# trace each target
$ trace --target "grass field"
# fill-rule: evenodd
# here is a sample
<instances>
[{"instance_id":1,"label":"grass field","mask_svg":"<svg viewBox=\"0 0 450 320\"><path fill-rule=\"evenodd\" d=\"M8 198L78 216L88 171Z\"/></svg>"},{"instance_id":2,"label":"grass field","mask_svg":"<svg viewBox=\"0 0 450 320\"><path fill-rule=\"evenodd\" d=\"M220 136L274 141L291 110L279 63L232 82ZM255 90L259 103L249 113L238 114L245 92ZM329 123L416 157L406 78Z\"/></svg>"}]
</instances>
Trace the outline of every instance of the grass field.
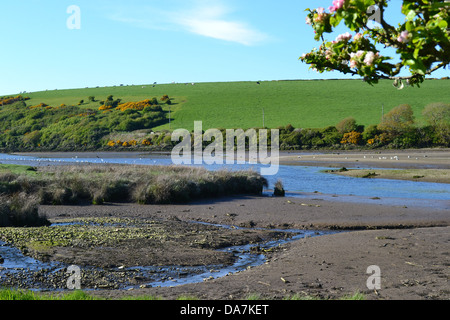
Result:
<instances>
[{"instance_id":1,"label":"grass field","mask_svg":"<svg viewBox=\"0 0 450 320\"><path fill-rule=\"evenodd\" d=\"M24 94L32 99L26 105L36 105L42 102L52 106L58 106L63 103L67 105L77 105L80 100L84 100L82 107L96 109L100 106L98 102L88 102L88 96L95 96L95 100L105 100L110 94L124 102L137 101L154 97L159 98L166 94L172 98L171 115L171 129L183 128L192 130L196 120L203 120L203 129L214 128L238 128L263 127L263 110L264 112L264 126L271 128L291 124L297 128L322 128L336 124L345 117L354 117L359 125L379 124L382 115L383 105L385 114L400 104L411 104L419 125L422 118L421 112L426 105L436 102L450 103L450 80L428 80L419 88L406 88L400 91L394 88L391 81L383 81L373 87L359 80L323 80L319 81L265 81L258 84L254 82L244 82L179 84L143 85L106 87L66 90L53 90ZM170 125L166 124L156 129L168 129ZM163 105L165 110L169 110L169 105Z\"/></svg>"}]
</instances>

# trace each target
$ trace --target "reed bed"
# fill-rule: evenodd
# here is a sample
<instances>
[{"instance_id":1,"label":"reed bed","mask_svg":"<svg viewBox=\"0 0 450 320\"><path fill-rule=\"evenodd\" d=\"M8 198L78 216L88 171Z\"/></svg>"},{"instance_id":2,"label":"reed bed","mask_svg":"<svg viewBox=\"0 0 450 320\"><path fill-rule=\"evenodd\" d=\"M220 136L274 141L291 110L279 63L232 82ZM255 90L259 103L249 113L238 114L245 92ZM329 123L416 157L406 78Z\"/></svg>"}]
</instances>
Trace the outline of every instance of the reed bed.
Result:
<instances>
[{"instance_id":1,"label":"reed bed","mask_svg":"<svg viewBox=\"0 0 450 320\"><path fill-rule=\"evenodd\" d=\"M243 194L261 194L267 183L266 179L253 171L233 171L227 170L211 171L200 167L166 166L111 165L81 165L37 167L33 175L7 172L0 173L0 194L1 208L0 226L7 221L7 217L23 215L22 212L34 212L29 214L34 217L36 204L47 205L67 205L90 202L95 205L100 205L106 202L130 202L142 204L167 204L186 203L193 200Z\"/></svg>"}]
</instances>

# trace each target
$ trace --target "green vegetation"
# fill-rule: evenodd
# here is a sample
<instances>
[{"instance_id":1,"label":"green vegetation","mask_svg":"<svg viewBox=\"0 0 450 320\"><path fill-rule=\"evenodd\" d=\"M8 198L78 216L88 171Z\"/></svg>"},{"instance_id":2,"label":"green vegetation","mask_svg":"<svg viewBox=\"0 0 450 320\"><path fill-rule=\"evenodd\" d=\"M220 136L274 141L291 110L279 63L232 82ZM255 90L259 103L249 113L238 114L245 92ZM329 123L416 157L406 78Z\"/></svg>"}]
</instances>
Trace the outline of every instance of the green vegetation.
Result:
<instances>
[{"instance_id":1,"label":"green vegetation","mask_svg":"<svg viewBox=\"0 0 450 320\"><path fill-rule=\"evenodd\" d=\"M0 289L0 300L25 300L29 301L42 300L78 300L76 301L85 300L98 300L98 299L84 292L79 290L64 294L55 294L55 295L39 293L27 290L5 289Z\"/></svg>"},{"instance_id":2,"label":"green vegetation","mask_svg":"<svg viewBox=\"0 0 450 320\"><path fill-rule=\"evenodd\" d=\"M44 226L50 224L48 220L40 215L38 211L38 203L34 197L29 197L24 193L20 193L18 194L14 193L10 196L0 195L0 227L11 226L21 227L32 226ZM8 185L9 181L5 182L2 178L0 181L0 188L1 188L7 191L14 190L16 187L10 188Z\"/></svg>"},{"instance_id":3,"label":"green vegetation","mask_svg":"<svg viewBox=\"0 0 450 320\"><path fill-rule=\"evenodd\" d=\"M42 220L38 217L37 208L38 204L61 205L88 202L99 205L105 202L133 202L143 204L159 204L184 203L196 199L208 198L236 194L260 194L267 185L267 180L255 172L251 171L230 171L224 170L211 172L203 168L155 166L103 165L81 166L42 167L36 168L33 175L23 173L14 165L13 169L17 173L9 172L0 164L0 190L2 194L0 210L0 226L6 226L13 225L17 226L46 224L46 219Z\"/></svg>"},{"instance_id":4,"label":"green vegetation","mask_svg":"<svg viewBox=\"0 0 450 320\"><path fill-rule=\"evenodd\" d=\"M252 128L265 127L282 129L281 144L284 149L345 148L356 145L360 147L425 147L449 145L449 120L441 108L448 109L450 94L448 90L448 80L429 80L420 88L394 89L390 81L382 81L374 88L359 80L323 80L319 81L282 81L246 82L183 84L167 84L154 86L125 86L87 89L59 90L29 93L22 100L4 98L12 103L0 106L0 151L15 151L129 150L133 149L150 150L157 148L171 147L170 130L181 128L193 131L194 121L203 120L203 129L216 128ZM376 126L382 123L382 110L387 116L395 107L409 105L414 118L413 130L402 130L402 137L388 137ZM445 116L438 119L434 116L439 112Z\"/></svg>"},{"instance_id":5,"label":"green vegetation","mask_svg":"<svg viewBox=\"0 0 450 320\"><path fill-rule=\"evenodd\" d=\"M107 300L107 299L96 297L80 290L76 290L69 293L46 294L33 292L28 290L4 289L0 289L0 300ZM125 296L115 300L164 300L160 297L149 295L144 295L140 296ZM314 296L308 296L297 294L291 296L287 296L282 300L323 300ZM365 296L358 292L352 295L347 295L338 300L365 300ZM253 294L248 296L245 300L262 300L261 294ZM182 295L176 300L199 300L198 297Z\"/></svg>"},{"instance_id":6,"label":"green vegetation","mask_svg":"<svg viewBox=\"0 0 450 320\"><path fill-rule=\"evenodd\" d=\"M116 110L112 112L108 110L99 110L100 105L95 109L87 109L81 106L67 105L63 103L54 107L42 102L31 106L22 101L3 106L0 110L0 148L6 151L55 150L65 151L72 150L93 150L103 147L106 143L103 138L113 132L130 131L151 128L166 122L166 113L160 108L151 108L144 110Z\"/></svg>"},{"instance_id":7,"label":"green vegetation","mask_svg":"<svg viewBox=\"0 0 450 320\"><path fill-rule=\"evenodd\" d=\"M395 79L394 85L402 89L404 85L419 86L427 76L440 69L444 69L449 65L450 35L448 28L450 21L448 0L420 1L420 2L405 0L397 8L405 17L397 21L390 21L390 15L384 13L388 11L389 1L361 0L335 0L328 13L324 8L308 9L306 21L314 30L314 39L320 43L309 53L303 55L300 59L319 72L337 71L341 73L361 76L368 84L376 84L381 79ZM347 32L337 36L336 40L332 41L326 36L340 29ZM410 72L409 76L400 76L401 72L406 70ZM370 20L376 21L378 26L371 26ZM348 32L358 32L354 36ZM372 11L375 5L377 10ZM403 19L403 24L398 22Z\"/></svg>"},{"instance_id":8,"label":"green vegetation","mask_svg":"<svg viewBox=\"0 0 450 320\"><path fill-rule=\"evenodd\" d=\"M38 169L35 167L21 165L7 164L0 164L0 174L5 173L21 174L25 174L34 175Z\"/></svg>"},{"instance_id":9,"label":"green vegetation","mask_svg":"<svg viewBox=\"0 0 450 320\"><path fill-rule=\"evenodd\" d=\"M137 220L113 218L89 218L83 219L62 220L58 222L66 224L48 228L35 227L25 228L16 228L12 227L0 229L0 239L15 246L28 253L32 252L37 253L44 253L54 247L69 247L90 248L102 246L113 246L124 240L162 239L164 238L175 237L175 233L170 233L163 224L154 221L146 222L141 222Z\"/></svg>"}]
</instances>

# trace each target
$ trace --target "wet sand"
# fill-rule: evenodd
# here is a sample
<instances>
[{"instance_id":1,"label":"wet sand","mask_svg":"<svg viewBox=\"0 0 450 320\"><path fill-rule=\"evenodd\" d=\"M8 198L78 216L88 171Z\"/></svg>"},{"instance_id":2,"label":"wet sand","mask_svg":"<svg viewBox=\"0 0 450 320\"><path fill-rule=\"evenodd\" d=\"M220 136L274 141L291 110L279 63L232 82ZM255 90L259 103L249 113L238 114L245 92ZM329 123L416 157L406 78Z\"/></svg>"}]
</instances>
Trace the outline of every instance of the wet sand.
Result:
<instances>
[{"instance_id":1,"label":"wet sand","mask_svg":"<svg viewBox=\"0 0 450 320\"><path fill-rule=\"evenodd\" d=\"M330 170L327 172L350 177L383 179L406 180L422 182L443 183L450 183L450 169L398 169L394 170L388 169L383 170L383 169L374 168L372 169L350 169L344 170L340 169Z\"/></svg>"},{"instance_id":2,"label":"wet sand","mask_svg":"<svg viewBox=\"0 0 450 320\"><path fill-rule=\"evenodd\" d=\"M441 169L450 169L450 149L420 149L418 150L393 150L371 151L364 150L356 151L315 152L296 152L288 153L284 152L280 154L280 164L289 165L329 166L332 167L363 168L383 168L424 169L428 168Z\"/></svg>"},{"instance_id":3,"label":"wet sand","mask_svg":"<svg viewBox=\"0 0 450 320\"><path fill-rule=\"evenodd\" d=\"M294 295L307 295L335 299L358 292L363 293L367 299L450 299L449 283L450 202L446 209L421 208L315 200L306 196L302 198L248 197L229 198L174 206L169 205L145 206L126 204L116 204L108 206L70 207L42 207L49 218L66 217L100 216L111 215L117 217L176 219L183 221L201 221L240 226L268 228L294 228L340 230L345 232L306 239L290 243L267 255L267 261L264 265L218 279L205 281L201 283L163 288L147 288L128 291L118 290L95 291L95 295L111 298L126 296L155 295L164 299L175 299L183 295L192 296L205 300L230 299L244 299L253 293L269 299L281 299ZM377 265L381 270L381 290L371 290L367 289L367 267Z\"/></svg>"}]
</instances>

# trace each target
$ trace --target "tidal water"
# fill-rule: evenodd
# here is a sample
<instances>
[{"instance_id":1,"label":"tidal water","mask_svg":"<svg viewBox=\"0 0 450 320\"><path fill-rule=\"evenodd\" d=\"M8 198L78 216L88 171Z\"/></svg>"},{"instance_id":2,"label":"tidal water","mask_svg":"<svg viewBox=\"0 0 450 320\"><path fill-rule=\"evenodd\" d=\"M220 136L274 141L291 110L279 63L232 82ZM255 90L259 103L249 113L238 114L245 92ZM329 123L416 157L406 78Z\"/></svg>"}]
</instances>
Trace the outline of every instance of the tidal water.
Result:
<instances>
[{"instance_id":1,"label":"tidal water","mask_svg":"<svg viewBox=\"0 0 450 320\"><path fill-rule=\"evenodd\" d=\"M331 198L335 201L366 202L373 203L375 198L379 204L384 204L444 208L450 209L450 184L434 183L401 180L381 179L366 179L347 177L326 173L322 171L330 168L323 167L300 166L280 165L277 175L266 177L269 182L269 186L265 193L269 194L277 180L281 180L288 196L297 197L313 196L323 199ZM136 153L70 153L66 154L56 153L53 157L43 157L0 154L0 163L17 164L36 166L78 164L100 164L104 163L121 164L154 165L173 165L170 156L156 155L147 155ZM263 165L246 164L236 165L201 165L210 170L217 170L225 168L233 170L253 169L258 172Z\"/></svg>"}]
</instances>

